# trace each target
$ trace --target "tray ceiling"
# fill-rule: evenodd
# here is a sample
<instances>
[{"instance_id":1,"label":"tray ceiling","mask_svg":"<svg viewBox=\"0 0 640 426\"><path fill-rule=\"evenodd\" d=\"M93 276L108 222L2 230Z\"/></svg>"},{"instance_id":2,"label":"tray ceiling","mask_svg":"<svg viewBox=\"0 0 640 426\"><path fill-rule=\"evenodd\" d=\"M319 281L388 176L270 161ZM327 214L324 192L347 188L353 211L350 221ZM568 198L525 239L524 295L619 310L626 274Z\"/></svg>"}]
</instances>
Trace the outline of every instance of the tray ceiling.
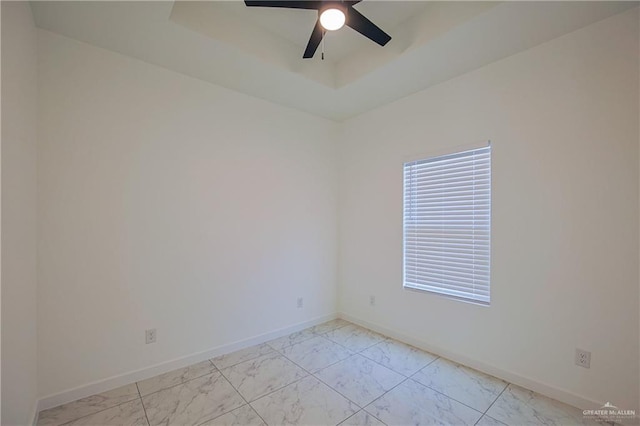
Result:
<instances>
[{"instance_id":1,"label":"tray ceiling","mask_svg":"<svg viewBox=\"0 0 640 426\"><path fill-rule=\"evenodd\" d=\"M303 51L316 19L314 11L245 7L241 0L214 2L170 1L115 2L89 1L31 1L35 21L38 27L273 102L339 121L351 117L519 52L635 6L635 2L442 2L364 0L355 7L394 38L383 49L347 27L328 34L325 41L325 61L318 54L311 60L302 60Z\"/></svg>"}]
</instances>

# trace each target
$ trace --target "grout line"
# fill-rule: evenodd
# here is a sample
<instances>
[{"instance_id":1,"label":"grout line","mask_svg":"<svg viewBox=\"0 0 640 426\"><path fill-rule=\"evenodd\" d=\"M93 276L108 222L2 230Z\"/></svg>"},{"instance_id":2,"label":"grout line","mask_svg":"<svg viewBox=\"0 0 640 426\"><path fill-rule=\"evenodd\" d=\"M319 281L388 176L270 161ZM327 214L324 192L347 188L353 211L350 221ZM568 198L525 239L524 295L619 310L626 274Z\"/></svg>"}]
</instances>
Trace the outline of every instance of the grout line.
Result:
<instances>
[{"instance_id":1,"label":"grout line","mask_svg":"<svg viewBox=\"0 0 640 426\"><path fill-rule=\"evenodd\" d=\"M276 351L279 351L286 348L303 342L311 339L318 336L319 335L309 330L313 327L309 327L309 328L301 330L297 332L295 332L277 339L272 340L271 342L273 342L277 340L281 340L294 334L301 334L305 332L307 332L311 334L311 335L301 340L294 343L288 344L284 346L281 348L277 348L273 346L268 342L266 342L266 344Z\"/></svg>"},{"instance_id":2,"label":"grout line","mask_svg":"<svg viewBox=\"0 0 640 426\"><path fill-rule=\"evenodd\" d=\"M414 376L410 376L412 377L407 378L413 381L419 385L427 388L435 392L444 396L449 399L459 403L475 411L484 415L481 411L473 407L469 406L469 405L450 396L438 390L424 384L412 378Z\"/></svg>"},{"instance_id":3,"label":"grout line","mask_svg":"<svg viewBox=\"0 0 640 426\"><path fill-rule=\"evenodd\" d=\"M218 371L222 373L222 370L228 370L237 366L241 364L243 364L256 361L260 358L267 357L272 357L277 358L278 355L281 355L279 351L278 351L274 349L269 352L260 355L254 358L248 359L228 367L226 367L222 369L218 369Z\"/></svg>"},{"instance_id":4,"label":"grout line","mask_svg":"<svg viewBox=\"0 0 640 426\"><path fill-rule=\"evenodd\" d=\"M281 353L281 350L294 345L286 346L279 350L275 348L267 343L263 343L266 345L272 350L266 353L237 363L224 368L225 369L229 368L247 361L253 361L261 356L268 355L274 352L278 353L278 354L306 372L308 374L303 377L274 390L266 394L260 396L249 402L230 381L224 374L215 364L212 359L208 359L220 374L238 394L242 398L245 403L245 405L233 409L211 419L205 420L203 423L213 420L219 417L246 405L252 409L265 424L268 424L258 412L251 404L251 403L274 393L288 386L298 382L310 376L316 378L313 374L303 367L299 365ZM295 344L301 343L314 337L319 337L322 335L314 334L313 336ZM186 383L186 381L182 383L180 384ZM342 361L341 360L335 363Z\"/></svg>"},{"instance_id":5,"label":"grout line","mask_svg":"<svg viewBox=\"0 0 640 426\"><path fill-rule=\"evenodd\" d=\"M269 396L283 389L288 386L292 385L301 381L311 376L312 375L308 374L305 376L295 380L292 382L282 386L276 389L265 394L261 395L250 401L249 400L249 404L263 398L267 396Z\"/></svg>"},{"instance_id":6,"label":"grout line","mask_svg":"<svg viewBox=\"0 0 640 426\"><path fill-rule=\"evenodd\" d=\"M144 396L145 397L155 394L159 392L167 390L187 383L194 380L217 373L221 371L214 366L216 369L215 371L211 371L198 376L181 382L176 384L165 387L149 393ZM139 390L138 383L139 382L135 382L136 385L141 398L143 398ZM149 378L151 379L160 376L160 375ZM181 370L179 369L173 370L174 371ZM188 366L182 368L188 368ZM144 380L149 380L148 378ZM168 373L163 373L166 374Z\"/></svg>"},{"instance_id":7,"label":"grout line","mask_svg":"<svg viewBox=\"0 0 640 426\"><path fill-rule=\"evenodd\" d=\"M341 425L348 420L353 417L357 414L363 411L363 409L361 409L355 412L351 415L346 418L336 425L336 426L340 426Z\"/></svg>"},{"instance_id":8,"label":"grout line","mask_svg":"<svg viewBox=\"0 0 640 426\"><path fill-rule=\"evenodd\" d=\"M500 393L495 399L484 412L482 416L480 417L476 423L477 426L477 424L486 414L489 410L502 395L510 385L510 383L507 383L503 390Z\"/></svg>"},{"instance_id":9,"label":"grout line","mask_svg":"<svg viewBox=\"0 0 640 426\"><path fill-rule=\"evenodd\" d=\"M472 407L471 406L448 395L430 386L424 384L413 378L417 374L439 359L445 359L439 356L436 360L434 360L427 365L411 375L409 378L418 384L425 387L450 399L468 407L472 409L477 412L482 413L481 419L491 407L508 387L511 384L505 381L506 385L486 410L482 412L476 408ZM455 363L461 365L461 364Z\"/></svg>"},{"instance_id":10,"label":"grout line","mask_svg":"<svg viewBox=\"0 0 640 426\"><path fill-rule=\"evenodd\" d=\"M371 404L401 384L408 380L408 377L399 373L404 379L399 383L369 403L364 406L361 406L324 381L319 376L315 375L321 371L355 356L360 354L369 348L379 344L386 340L386 338L367 347L358 352L354 351L347 347L326 337L326 339L347 349L351 354L350 356L320 369L315 372L316 373L309 372L311 376L327 386L332 390L342 396L355 405L360 408L360 409L346 419L341 422L342 423L356 414L361 411L364 411L381 422L386 425L382 420L365 410L365 407ZM283 354L281 355L307 372L308 370L291 360ZM371 361L394 372L396 372L372 360ZM435 361L434 359L428 364Z\"/></svg>"},{"instance_id":11,"label":"grout line","mask_svg":"<svg viewBox=\"0 0 640 426\"><path fill-rule=\"evenodd\" d=\"M212 359L208 359L214 366L219 371L233 367L237 365L245 362L254 360L262 356L267 355L273 352L278 352L278 351L266 343L256 345L246 348L226 354L220 356L225 356L244 350L258 346L264 346L269 347L270 351L238 362L222 368L217 367Z\"/></svg>"},{"instance_id":12,"label":"grout line","mask_svg":"<svg viewBox=\"0 0 640 426\"><path fill-rule=\"evenodd\" d=\"M361 409L360 405L356 403L346 396L325 382L315 374L306 369L287 357L283 353L282 355L283 357L302 369L309 374L305 378L310 376L314 378L330 388L330 389L334 391L354 404ZM339 363L346 360L355 355L355 354L343 359L338 361L328 366L321 369L322 370L331 366ZM319 369L316 373L320 371Z\"/></svg>"},{"instance_id":13,"label":"grout line","mask_svg":"<svg viewBox=\"0 0 640 426\"><path fill-rule=\"evenodd\" d=\"M144 405L141 394L139 388L137 381L136 384L136 388L137 388L140 399L140 402L143 408L144 414L145 412L145 417L147 421L147 425L150 426L150 422L148 418L148 416L146 412L146 408Z\"/></svg>"},{"instance_id":14,"label":"grout line","mask_svg":"<svg viewBox=\"0 0 640 426\"><path fill-rule=\"evenodd\" d=\"M383 423L383 424L387 424L384 421L373 414L367 411L366 411L366 407L370 406L378 400L384 397L384 396L392 391L410 379L407 377L395 386L391 388L375 399L364 407L363 406L363 410L364 410L372 416Z\"/></svg>"},{"instance_id":15,"label":"grout line","mask_svg":"<svg viewBox=\"0 0 640 426\"><path fill-rule=\"evenodd\" d=\"M451 397L428 386L426 386L412 378L414 376L436 360L441 357L438 357L425 366L414 373L410 376L405 376L405 379L392 388L385 392L362 409L366 411L366 408L392 391L396 388L404 383L409 380L413 381L419 385L429 389L463 405L481 414L481 415L478 421L483 417L485 413L480 412L480 411L461 402ZM382 422L383 421L368 411L366 412ZM508 383L507 385L496 399L497 400L502 393L508 387Z\"/></svg>"},{"instance_id":16,"label":"grout line","mask_svg":"<svg viewBox=\"0 0 640 426\"><path fill-rule=\"evenodd\" d=\"M322 334L311 333L314 335L309 338L291 345L286 346L280 349L276 349L267 342L263 343L273 350L272 351L254 358L245 361L255 360L261 356L270 354L274 352L281 356L303 370L307 375L292 382L271 391L263 395L261 395L250 401L246 400L238 390L233 386L228 378L223 373L222 369L217 369L221 374L231 385L238 393L252 408L257 413L251 404L259 399L263 398L283 389L288 386L298 382L310 376L315 378L330 388L335 391L336 390L321 380L314 374L290 359L284 355L281 351L296 344L302 343L314 337L323 337L331 342L339 345L346 349L350 352L350 356L327 366L322 368L327 368L340 362L356 354L357 353L336 342L334 342L330 339L323 336L326 334L346 326L353 323L347 322L349 323ZM339 392L337 390L336 392L354 404L358 407L361 407ZM228 367L223 368L226 369L245 362L243 361ZM299 333L305 330L303 330L295 333Z\"/></svg>"},{"instance_id":17,"label":"grout line","mask_svg":"<svg viewBox=\"0 0 640 426\"><path fill-rule=\"evenodd\" d=\"M63 426L73 422L102 412L119 406L125 404L135 401L136 399L140 399L141 400L140 396L137 397L127 401L116 404L107 408L101 409L97 411L72 419L61 424L58 426ZM62 406L67 404L64 404L57 407L52 407L55 408L62 407ZM75 401L71 401L70 403L74 402L78 401L77 400ZM129 385L124 385L127 386ZM47 410L42 410L45 411Z\"/></svg>"},{"instance_id":18,"label":"grout line","mask_svg":"<svg viewBox=\"0 0 640 426\"><path fill-rule=\"evenodd\" d=\"M435 357L435 358L427 363L420 367L414 372L408 375L399 372L390 367L383 364L372 358L364 353L366 350L385 342L379 342L379 343L368 348L363 351L358 353L360 355L376 363L377 364L382 366L407 378L411 377L431 364L441 357L431 353L415 348L421 352L426 353Z\"/></svg>"},{"instance_id":19,"label":"grout line","mask_svg":"<svg viewBox=\"0 0 640 426\"><path fill-rule=\"evenodd\" d=\"M255 356L225 367L221 369L215 365L214 358L208 360L219 370L226 369L250 360L253 360L261 356L266 355L274 351L280 353L281 349L274 348L274 347L269 344L269 342L265 342L236 351L221 355L215 358L225 356L231 354L254 347L259 346L267 346L270 350L269 352ZM309 338L291 345L288 345L283 348L282 349L292 346L296 344L301 343L314 337L323 337L329 340L334 343L340 344L329 339L324 335L331 332L344 327L348 325L354 325L356 324L343 320L348 323L327 331L323 333L316 333L312 331L313 336ZM319 326L317 325L294 333L298 333ZM273 339L270 341L277 340L278 339ZM280 339L287 336L282 336Z\"/></svg>"},{"instance_id":20,"label":"grout line","mask_svg":"<svg viewBox=\"0 0 640 426\"><path fill-rule=\"evenodd\" d=\"M352 418L360 413L364 413L365 415L369 415L374 418L376 419L385 426L387 426L387 423L384 422L365 410L364 408L363 408L358 411L342 421L337 425L335 426L339 426L342 425L348 420Z\"/></svg>"},{"instance_id":21,"label":"grout line","mask_svg":"<svg viewBox=\"0 0 640 426\"><path fill-rule=\"evenodd\" d=\"M364 407L361 406L357 403L327 383L315 374L323 370L346 360L358 354L352 352L352 354L348 357L340 360L327 366L317 370L315 373L310 372L303 367L288 358L284 354L283 357L284 357L296 365L308 372L310 376L317 380L326 386L331 390L335 392L359 408L359 409L338 424L341 424L358 413L358 412L363 411Z\"/></svg>"},{"instance_id":22,"label":"grout line","mask_svg":"<svg viewBox=\"0 0 640 426\"><path fill-rule=\"evenodd\" d=\"M303 339L294 343L287 344L279 348L271 345L270 343L267 343L271 348L278 352L289 347L297 345L312 339L316 337L322 336L314 333L310 333L312 334L306 338ZM286 337L288 336L283 336Z\"/></svg>"},{"instance_id":23,"label":"grout line","mask_svg":"<svg viewBox=\"0 0 640 426\"><path fill-rule=\"evenodd\" d=\"M256 415L261 419L264 424L264 425L268 425L268 423L266 421L258 411L249 403L247 403L247 404Z\"/></svg>"},{"instance_id":24,"label":"grout line","mask_svg":"<svg viewBox=\"0 0 640 426\"><path fill-rule=\"evenodd\" d=\"M312 374L313 378L329 388L330 389L350 402L354 405L360 409L356 411L356 413L364 408L364 407L359 404L326 382L319 377L314 374ZM347 360L351 357L341 360L343 361L337 361L340 362ZM318 373L323 370L318 370L317 373ZM333 364L332 365L338 364L337 363L337 362Z\"/></svg>"},{"instance_id":25,"label":"grout line","mask_svg":"<svg viewBox=\"0 0 640 426\"><path fill-rule=\"evenodd\" d=\"M348 356L330 364L324 367L316 369L314 372L310 372L310 374L314 376L321 371L322 371L342 362L345 361L354 356L358 354L351 352L350 352Z\"/></svg>"},{"instance_id":26,"label":"grout line","mask_svg":"<svg viewBox=\"0 0 640 426\"><path fill-rule=\"evenodd\" d=\"M354 401L350 398L345 395L340 391L336 389L332 386L324 381L323 379L318 376L314 374L312 374L313 377L320 382L328 387L332 390L340 395L347 400L352 403L357 407L360 409L356 411L356 413L364 408L363 406L362 406L358 403Z\"/></svg>"},{"instance_id":27,"label":"grout line","mask_svg":"<svg viewBox=\"0 0 640 426\"><path fill-rule=\"evenodd\" d=\"M395 371L373 360L371 360L360 353L372 347L389 340L387 336L382 335L371 330L361 327L383 337L383 339L359 351L355 351L347 347L340 343L334 341L328 337L324 337L331 342L343 347L352 353L352 355L342 360L341 360L322 368L314 373L309 372L312 376L328 387L348 400L358 407L361 409L341 422L342 423L359 412L364 411L381 422L386 425L382 420L365 410L365 407L371 404L409 379L409 377ZM341 393L333 387L325 382L318 376L316 374L323 370L348 359L356 355L361 355L366 359L371 361L402 376L403 380L393 387L365 406L361 406L357 403ZM283 354L281 355L307 372L308 370L291 360ZM439 358L437 355L436 358L414 373L415 374ZM332 330L324 334L329 334Z\"/></svg>"},{"instance_id":28,"label":"grout line","mask_svg":"<svg viewBox=\"0 0 640 426\"><path fill-rule=\"evenodd\" d=\"M409 376L407 377L411 378L420 372L424 370L429 366L442 357L437 356L436 359L433 360L413 373Z\"/></svg>"},{"instance_id":29,"label":"grout line","mask_svg":"<svg viewBox=\"0 0 640 426\"><path fill-rule=\"evenodd\" d=\"M283 389L288 386L295 384L309 377L313 377L330 388L331 390L335 390L321 380L313 373L292 360L282 353L283 350L296 344L277 349L267 343L266 344L281 356L306 372L308 374L301 378L261 396L249 402L244 397L226 377L220 370L222 376L227 380L234 389L260 418L267 426L268 424L258 411L253 407L251 403L268 396ZM354 355L354 352L337 343L323 336L324 335L339 328L346 326L348 324L345 325L321 334L312 333L315 335L309 338L295 344L301 343L314 337L321 337L346 349L350 353L349 357L337 361L323 368L327 368L340 362ZM353 403L353 401L336 391L339 394L349 401ZM353 414L354 415L363 410L361 409ZM355 405L359 407L359 405L354 403Z\"/></svg>"},{"instance_id":30,"label":"grout line","mask_svg":"<svg viewBox=\"0 0 640 426\"><path fill-rule=\"evenodd\" d=\"M280 387L269 392L259 396L249 401L241 394L239 390L235 388L229 379L220 371L222 375L240 395L246 401L250 404L255 401L264 397L272 394L284 388L285 387L298 382L305 378L309 377L310 373L303 369L307 374L304 376ZM283 355L276 351L280 357L287 358ZM294 365L298 365L294 363Z\"/></svg>"},{"instance_id":31,"label":"grout line","mask_svg":"<svg viewBox=\"0 0 640 426\"><path fill-rule=\"evenodd\" d=\"M406 378L410 378L430 365L434 362L437 360L435 359L429 362L429 363L424 365L414 372L408 375L399 372L388 366L384 365L381 363L361 353L358 354L361 355L361 356L389 370L401 375L402 376Z\"/></svg>"},{"instance_id":32,"label":"grout line","mask_svg":"<svg viewBox=\"0 0 640 426\"><path fill-rule=\"evenodd\" d=\"M502 395L510 385L510 383L506 383L505 387L503 389L500 393L495 399L484 412L483 415L485 415L489 410Z\"/></svg>"},{"instance_id":33,"label":"grout line","mask_svg":"<svg viewBox=\"0 0 640 426\"><path fill-rule=\"evenodd\" d=\"M312 336L308 338L292 344L284 346L281 348L277 348L268 343L269 342L264 343L274 350L280 353L283 350L292 346L299 344L316 337L320 337L330 341L331 342L339 345L347 349L344 345L334 341L328 337L326 335L332 332L347 326L350 325L356 325L349 322L346 324L327 331L323 333L315 333L311 330ZM309 330L314 327L309 328L295 333L299 333L304 331ZM355 351L348 349L352 352L356 353ZM282 337L287 337L286 335Z\"/></svg>"},{"instance_id":34,"label":"grout line","mask_svg":"<svg viewBox=\"0 0 640 426\"><path fill-rule=\"evenodd\" d=\"M377 341L371 345L368 346L362 349L358 350L351 349L343 343L337 342L328 337L325 338L332 342L342 346L348 349L352 352L358 354L372 347L378 345L376 344L382 343L383 340Z\"/></svg>"},{"instance_id":35,"label":"grout line","mask_svg":"<svg viewBox=\"0 0 640 426\"><path fill-rule=\"evenodd\" d=\"M248 406L258 415L265 425L267 424L262 417L249 403L244 397L226 377L222 373L221 376L236 392L242 399L245 403L245 404L228 411L217 416L213 418L206 420L198 425L201 425L205 423L216 419L224 415L241 408L247 406Z\"/></svg>"},{"instance_id":36,"label":"grout line","mask_svg":"<svg viewBox=\"0 0 640 426\"><path fill-rule=\"evenodd\" d=\"M336 342L332 340L324 335L322 335L318 337L321 337L329 342L333 344L335 344L345 349L351 353L353 354L357 353L357 352L349 348L343 344Z\"/></svg>"},{"instance_id":37,"label":"grout line","mask_svg":"<svg viewBox=\"0 0 640 426\"><path fill-rule=\"evenodd\" d=\"M318 370L314 373L308 370L294 361L290 359L285 355L281 354L284 358L288 360L308 373L308 376L302 378L312 377L319 381L333 391L340 395L348 401L352 403L360 409L351 415L353 416L364 409L357 403L343 394L339 391L324 381L316 375L316 373L346 360L358 354L351 351L351 355L348 357L335 362L329 365ZM350 416L346 419L344 419L341 423L347 420ZM293 383L297 382L303 379L301 379ZM326 340L332 341L328 339Z\"/></svg>"}]
</instances>

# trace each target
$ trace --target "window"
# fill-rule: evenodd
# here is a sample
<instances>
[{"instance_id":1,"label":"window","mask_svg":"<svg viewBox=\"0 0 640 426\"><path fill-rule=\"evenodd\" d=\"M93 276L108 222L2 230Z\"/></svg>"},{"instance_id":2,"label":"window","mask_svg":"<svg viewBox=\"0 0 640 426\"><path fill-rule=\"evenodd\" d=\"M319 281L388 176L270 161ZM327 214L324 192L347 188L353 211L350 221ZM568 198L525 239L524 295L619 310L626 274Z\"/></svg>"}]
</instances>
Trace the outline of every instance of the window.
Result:
<instances>
[{"instance_id":1,"label":"window","mask_svg":"<svg viewBox=\"0 0 640 426\"><path fill-rule=\"evenodd\" d=\"M410 162L404 164L404 213L403 217L404 239L404 264L403 277L404 287L437 293L460 299L486 304L490 303L490 240L491 206L491 146Z\"/></svg>"}]
</instances>

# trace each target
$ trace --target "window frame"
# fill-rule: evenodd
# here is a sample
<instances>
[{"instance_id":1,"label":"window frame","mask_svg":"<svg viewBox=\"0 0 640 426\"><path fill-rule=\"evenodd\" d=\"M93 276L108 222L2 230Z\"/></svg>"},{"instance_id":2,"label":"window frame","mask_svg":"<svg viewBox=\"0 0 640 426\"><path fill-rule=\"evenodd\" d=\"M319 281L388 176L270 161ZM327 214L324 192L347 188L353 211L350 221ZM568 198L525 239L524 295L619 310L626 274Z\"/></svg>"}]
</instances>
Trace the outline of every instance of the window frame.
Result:
<instances>
[{"instance_id":1,"label":"window frame","mask_svg":"<svg viewBox=\"0 0 640 426\"><path fill-rule=\"evenodd\" d=\"M401 280L403 289L414 292L433 295L485 307L490 307L492 300L492 286L491 273L493 265L492 246L493 240L492 236L493 222L493 147L491 141L489 140L478 143L453 147L445 150L433 151L429 153L418 155L413 155L404 159L402 166L402 276ZM487 287L488 293L487 300L479 300L475 298L459 296L429 289L415 287L407 284L405 280L406 276L406 240L405 217L406 190L405 185L405 167L410 163L421 162L427 160L432 160L442 157L458 154L486 148L489 148L489 211L488 215L489 225L489 239L488 248L489 258L488 262L489 268L487 282Z\"/></svg>"}]
</instances>

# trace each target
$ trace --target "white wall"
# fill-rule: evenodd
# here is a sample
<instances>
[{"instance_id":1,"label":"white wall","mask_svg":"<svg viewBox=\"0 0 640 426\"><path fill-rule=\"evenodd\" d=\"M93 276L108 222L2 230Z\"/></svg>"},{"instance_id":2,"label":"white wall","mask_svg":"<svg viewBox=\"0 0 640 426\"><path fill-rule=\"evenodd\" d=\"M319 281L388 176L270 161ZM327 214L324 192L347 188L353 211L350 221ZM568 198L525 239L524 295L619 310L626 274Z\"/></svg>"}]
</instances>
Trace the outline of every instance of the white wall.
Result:
<instances>
[{"instance_id":1,"label":"white wall","mask_svg":"<svg viewBox=\"0 0 640 426\"><path fill-rule=\"evenodd\" d=\"M42 30L39 34L39 274L39 392L43 396L334 313L336 308L337 212L335 123L278 106ZM144 345L144 329L157 327L157 344ZM296 309L297 296L305 297L304 309Z\"/></svg>"},{"instance_id":2,"label":"white wall","mask_svg":"<svg viewBox=\"0 0 640 426\"><path fill-rule=\"evenodd\" d=\"M626 409L638 409L639 389L638 162L638 12L636 8L381 108L346 122L340 148L340 241L339 280L341 313L401 334L445 354L519 380L578 403L611 402ZM492 302L489 308L402 289L402 161L485 140L493 141ZM574 350L577 346L592 352L591 369L574 366ZM369 307L369 295L376 295L376 307Z\"/></svg>"},{"instance_id":3,"label":"white wall","mask_svg":"<svg viewBox=\"0 0 640 426\"><path fill-rule=\"evenodd\" d=\"M339 241L339 275L341 312L398 333L473 365L539 384L558 396L574 395L577 401L612 402L621 407L638 409L639 292L638 53L637 8L346 122L338 139L334 123L286 109L44 31L39 31L39 123L38 230L39 268L38 315L39 393L40 397L332 313L336 302L336 254ZM401 289L401 163L409 158L491 138L494 147L492 307L486 308ZM588 371L572 365L575 346L593 351L592 366ZM144 328L158 328L158 344L144 345ZM5 200L5 130L3 125L3 204ZM5 370L5 305L3 301L3 375ZM336 211L339 204L340 240L336 242ZM305 309L295 309L296 297L305 296ZM376 308L368 307L368 295L377 295ZM335 167L337 154L342 158L339 174ZM30 166L18 171L31 177Z\"/></svg>"},{"instance_id":4,"label":"white wall","mask_svg":"<svg viewBox=\"0 0 640 426\"><path fill-rule=\"evenodd\" d=\"M36 31L28 2L3 2L1 3L2 17L2 145L1 149L2 191L2 276L1 315L2 329L1 357L2 381L2 411L1 424L6 425L26 424L33 418L37 394L37 371L36 290L37 286L36 263L36 177L37 47Z\"/></svg>"}]
</instances>

